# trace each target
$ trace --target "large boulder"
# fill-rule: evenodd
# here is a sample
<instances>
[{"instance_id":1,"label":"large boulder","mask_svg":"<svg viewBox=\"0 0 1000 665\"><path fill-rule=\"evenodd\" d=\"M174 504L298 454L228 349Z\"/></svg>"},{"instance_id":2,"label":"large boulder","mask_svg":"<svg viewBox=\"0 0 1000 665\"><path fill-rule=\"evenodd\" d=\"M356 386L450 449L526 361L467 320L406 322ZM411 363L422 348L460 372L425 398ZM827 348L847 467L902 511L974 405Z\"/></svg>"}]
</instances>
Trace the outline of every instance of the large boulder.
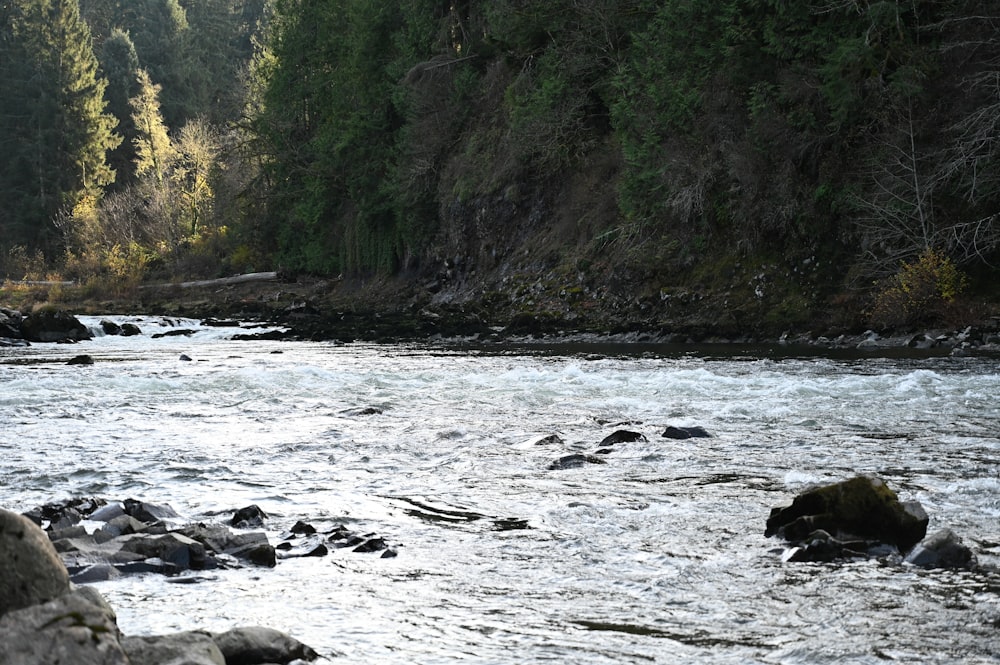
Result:
<instances>
[{"instance_id":1,"label":"large boulder","mask_svg":"<svg viewBox=\"0 0 1000 665\"><path fill-rule=\"evenodd\" d=\"M265 663L278 663L285 664L297 659L311 661L318 658L318 654L311 648L286 634L271 628L254 626L252 627L238 627L214 636L214 640L225 657L225 665L257 665Z\"/></svg>"},{"instance_id":2,"label":"large boulder","mask_svg":"<svg viewBox=\"0 0 1000 665\"><path fill-rule=\"evenodd\" d=\"M25 317L21 327L24 338L34 342L57 342L90 340L93 336L92 332L75 317L66 311L53 308L45 307Z\"/></svg>"},{"instance_id":3,"label":"large boulder","mask_svg":"<svg viewBox=\"0 0 1000 665\"><path fill-rule=\"evenodd\" d=\"M227 660L209 633L200 631L189 631L169 635L136 637L125 637L122 641L122 645L132 663L146 665L227 665Z\"/></svg>"},{"instance_id":4,"label":"large boulder","mask_svg":"<svg viewBox=\"0 0 1000 665\"><path fill-rule=\"evenodd\" d=\"M928 517L918 502L900 502L897 496L881 479L870 476L859 476L848 480L811 489L796 497L790 506L773 508L767 521L765 535L769 536L778 535L795 544L803 543L818 531L824 534L823 542L867 542L893 546L904 553L918 543L926 534Z\"/></svg>"},{"instance_id":5,"label":"large boulder","mask_svg":"<svg viewBox=\"0 0 1000 665\"><path fill-rule=\"evenodd\" d=\"M45 532L30 520L18 514L0 509L0 615L49 601L69 591L70 586L68 574L57 552Z\"/></svg>"},{"instance_id":6,"label":"large boulder","mask_svg":"<svg viewBox=\"0 0 1000 665\"><path fill-rule=\"evenodd\" d=\"M129 661L119 643L120 636L114 613L107 604L96 599L94 590L69 592L45 603L6 613L0 620L0 663L23 665L51 665L59 663L71 663L75 665L129 665Z\"/></svg>"}]
</instances>

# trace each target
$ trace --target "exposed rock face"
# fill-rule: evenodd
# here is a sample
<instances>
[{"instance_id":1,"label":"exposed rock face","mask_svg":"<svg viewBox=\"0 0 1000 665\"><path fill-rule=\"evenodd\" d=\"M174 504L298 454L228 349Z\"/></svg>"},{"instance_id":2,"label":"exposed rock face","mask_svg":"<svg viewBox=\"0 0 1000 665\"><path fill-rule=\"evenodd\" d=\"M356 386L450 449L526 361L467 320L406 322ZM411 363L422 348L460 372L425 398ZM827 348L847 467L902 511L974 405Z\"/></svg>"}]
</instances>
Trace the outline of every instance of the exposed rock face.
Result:
<instances>
[{"instance_id":1,"label":"exposed rock face","mask_svg":"<svg viewBox=\"0 0 1000 665\"><path fill-rule=\"evenodd\" d=\"M93 336L92 332L72 315L63 310L44 308L27 316L22 322L21 328L24 338L34 342L57 342L90 340Z\"/></svg>"},{"instance_id":2,"label":"exposed rock face","mask_svg":"<svg viewBox=\"0 0 1000 665\"><path fill-rule=\"evenodd\" d=\"M68 574L50 540L40 528L23 516L0 509L0 615L46 602L64 594L70 590Z\"/></svg>"},{"instance_id":3,"label":"exposed rock face","mask_svg":"<svg viewBox=\"0 0 1000 665\"><path fill-rule=\"evenodd\" d=\"M777 535L783 537L799 549L790 557L794 560L814 560L827 561L844 556L864 555L883 546L889 546L905 553L924 537L929 519L918 502L901 503L896 494L880 479L869 476L859 476L849 480L812 489L796 497L791 506L773 508L767 522L765 536Z\"/></svg>"}]
</instances>

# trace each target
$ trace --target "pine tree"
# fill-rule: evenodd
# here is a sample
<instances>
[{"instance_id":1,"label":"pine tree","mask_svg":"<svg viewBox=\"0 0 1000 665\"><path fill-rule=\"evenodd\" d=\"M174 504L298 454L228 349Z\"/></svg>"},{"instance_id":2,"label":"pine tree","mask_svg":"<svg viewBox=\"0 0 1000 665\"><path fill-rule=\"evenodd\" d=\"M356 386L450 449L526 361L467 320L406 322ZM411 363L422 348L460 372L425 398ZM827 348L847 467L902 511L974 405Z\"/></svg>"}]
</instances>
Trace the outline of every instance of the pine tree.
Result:
<instances>
[{"instance_id":1,"label":"pine tree","mask_svg":"<svg viewBox=\"0 0 1000 665\"><path fill-rule=\"evenodd\" d=\"M10 211L2 234L51 254L59 250L58 236L52 223L57 214L70 211L83 202L95 203L103 187L114 180L114 173L107 163L107 152L121 141L113 132L116 120L105 112L104 91L106 82L98 77L89 29L80 16L77 0L26 0L4 9L9 13L4 36L10 59L5 58L1 81L5 102L0 141L6 148L10 168L2 173L3 207ZM10 237L6 226L13 227Z\"/></svg>"},{"instance_id":2,"label":"pine tree","mask_svg":"<svg viewBox=\"0 0 1000 665\"><path fill-rule=\"evenodd\" d=\"M109 156L109 162L116 172L116 187L120 188L132 183L135 178L134 170L136 129L133 121L130 100L139 93L139 63L135 48L128 34L120 29L115 29L102 45L100 59L102 71L108 83L105 93L108 111L118 120L118 134L123 137L123 141Z\"/></svg>"}]
</instances>

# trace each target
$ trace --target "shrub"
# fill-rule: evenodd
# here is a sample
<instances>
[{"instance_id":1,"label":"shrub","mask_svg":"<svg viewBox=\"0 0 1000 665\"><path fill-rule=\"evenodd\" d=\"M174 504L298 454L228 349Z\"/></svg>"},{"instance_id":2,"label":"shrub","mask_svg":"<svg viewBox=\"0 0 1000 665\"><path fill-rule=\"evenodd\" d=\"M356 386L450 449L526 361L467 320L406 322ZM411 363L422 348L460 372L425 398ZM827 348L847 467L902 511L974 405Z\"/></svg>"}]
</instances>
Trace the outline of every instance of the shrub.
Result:
<instances>
[{"instance_id":1,"label":"shrub","mask_svg":"<svg viewBox=\"0 0 1000 665\"><path fill-rule=\"evenodd\" d=\"M946 313L947 308L966 287L967 279L965 275L946 254L932 248L927 248L911 263L904 262L897 273L883 281L876 293L870 316L871 322L875 325L887 327L911 324L941 316Z\"/></svg>"}]
</instances>

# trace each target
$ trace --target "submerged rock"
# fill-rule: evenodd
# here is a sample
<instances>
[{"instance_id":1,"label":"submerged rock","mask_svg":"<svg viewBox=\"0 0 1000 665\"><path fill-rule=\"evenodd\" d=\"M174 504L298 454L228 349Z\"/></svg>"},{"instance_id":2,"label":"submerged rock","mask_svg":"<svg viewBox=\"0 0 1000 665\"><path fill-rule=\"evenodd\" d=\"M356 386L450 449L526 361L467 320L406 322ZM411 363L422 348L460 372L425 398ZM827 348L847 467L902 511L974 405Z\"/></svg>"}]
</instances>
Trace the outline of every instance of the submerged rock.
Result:
<instances>
[{"instance_id":1,"label":"submerged rock","mask_svg":"<svg viewBox=\"0 0 1000 665\"><path fill-rule=\"evenodd\" d=\"M642 433L626 430L617 430L603 439L599 444L601 446L605 446L614 445L619 443L623 443L639 441L645 441L646 437Z\"/></svg>"},{"instance_id":2,"label":"submerged rock","mask_svg":"<svg viewBox=\"0 0 1000 665\"><path fill-rule=\"evenodd\" d=\"M547 470L563 470L581 467L587 464L606 464L605 460L594 455L578 454L572 454L560 458L549 465Z\"/></svg>"},{"instance_id":3,"label":"submerged rock","mask_svg":"<svg viewBox=\"0 0 1000 665\"><path fill-rule=\"evenodd\" d=\"M812 489L797 496L790 506L773 508L767 521L765 536L778 535L795 544L802 543L819 529L831 535L835 541L871 541L894 546L901 552L905 552L922 539L926 533L928 518L920 504L915 502L900 502L896 494L881 479L870 476L859 476L849 480Z\"/></svg>"}]
</instances>

